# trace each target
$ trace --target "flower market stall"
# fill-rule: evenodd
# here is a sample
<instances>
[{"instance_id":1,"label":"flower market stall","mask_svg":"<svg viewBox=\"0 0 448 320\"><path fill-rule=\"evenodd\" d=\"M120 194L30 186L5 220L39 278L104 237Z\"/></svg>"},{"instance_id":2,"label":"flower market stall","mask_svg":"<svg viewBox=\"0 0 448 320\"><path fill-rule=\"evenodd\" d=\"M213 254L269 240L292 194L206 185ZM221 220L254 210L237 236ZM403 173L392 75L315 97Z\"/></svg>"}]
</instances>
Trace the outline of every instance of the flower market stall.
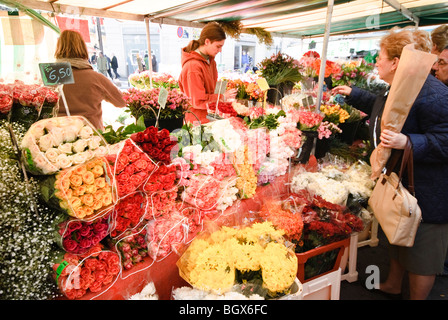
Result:
<instances>
[{"instance_id":1,"label":"flower market stall","mask_svg":"<svg viewBox=\"0 0 448 320\"><path fill-rule=\"evenodd\" d=\"M99 133L85 118L77 116L34 118L27 126L11 117L15 110L29 104L23 97L32 92L49 92L17 83L1 87L10 94L4 104L2 146L9 152L1 153L10 178L21 182L14 188L18 202L25 189L30 200L15 209L40 220L41 249L52 268L42 268L39 281L46 290L46 298L69 299L248 299L300 299L302 285L340 268L344 273L350 251L349 273L355 272L357 233L363 231L371 220L365 206L373 186L369 178L370 166L364 161L325 153L318 159L306 145L339 134L338 125L349 119L353 110L345 108L329 96L318 111L315 105L303 104L303 96L314 98L312 92L299 91L283 98L280 105L264 104L260 106L231 102L221 109L220 117L206 124L187 124L173 130L142 124L143 116L133 124L115 131L109 128ZM133 88L124 93L129 104L153 105L154 111L184 114L189 100L179 95L167 99L167 109L161 110L153 90L162 88L165 80L155 89ZM5 208L12 207L15 200L5 199ZM57 101L57 93L51 91L51 101ZM12 264L5 273L15 270ZM177 88L166 86L172 93ZM19 294L8 290L7 295Z\"/></svg>"}]
</instances>

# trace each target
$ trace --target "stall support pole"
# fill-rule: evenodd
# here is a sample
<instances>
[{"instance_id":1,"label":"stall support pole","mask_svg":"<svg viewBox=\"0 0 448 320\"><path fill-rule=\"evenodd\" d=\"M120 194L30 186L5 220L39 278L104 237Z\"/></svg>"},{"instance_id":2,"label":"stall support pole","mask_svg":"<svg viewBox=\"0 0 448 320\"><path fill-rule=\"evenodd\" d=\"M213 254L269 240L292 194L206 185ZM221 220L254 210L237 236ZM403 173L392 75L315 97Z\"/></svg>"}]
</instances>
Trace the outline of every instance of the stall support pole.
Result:
<instances>
[{"instance_id":1,"label":"stall support pole","mask_svg":"<svg viewBox=\"0 0 448 320\"><path fill-rule=\"evenodd\" d=\"M152 73L153 72L152 67L152 57L151 50L150 31L150 27L149 22L150 22L149 18L145 18L146 30L147 41L148 53L148 65L147 67L149 71L150 77L150 86L151 90L153 88L152 77L153 76Z\"/></svg>"},{"instance_id":2,"label":"stall support pole","mask_svg":"<svg viewBox=\"0 0 448 320\"><path fill-rule=\"evenodd\" d=\"M332 14L333 10L334 0L328 0L327 12L326 19L324 39L323 43L323 47L321 57L321 63L319 76L318 83L318 90L316 106L317 104L317 110L320 110L320 107L323 94L323 87L325 71L327 54L328 44L331 25Z\"/></svg>"}]
</instances>

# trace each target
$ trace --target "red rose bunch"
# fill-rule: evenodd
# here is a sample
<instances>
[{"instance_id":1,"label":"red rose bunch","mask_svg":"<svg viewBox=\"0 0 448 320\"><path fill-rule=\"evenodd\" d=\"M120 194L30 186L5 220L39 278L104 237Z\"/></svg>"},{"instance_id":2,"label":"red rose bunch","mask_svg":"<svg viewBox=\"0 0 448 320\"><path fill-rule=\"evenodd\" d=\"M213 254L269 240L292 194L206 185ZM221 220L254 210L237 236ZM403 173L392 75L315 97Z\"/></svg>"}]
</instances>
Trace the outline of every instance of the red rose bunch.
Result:
<instances>
[{"instance_id":1,"label":"red rose bunch","mask_svg":"<svg viewBox=\"0 0 448 320\"><path fill-rule=\"evenodd\" d=\"M58 225L58 232L61 238L63 248L66 252L74 254L84 254L91 248L96 245L109 234L110 225L109 223L110 213L91 221L86 221L70 219L63 222Z\"/></svg>"},{"instance_id":2,"label":"red rose bunch","mask_svg":"<svg viewBox=\"0 0 448 320\"><path fill-rule=\"evenodd\" d=\"M165 164L169 164L171 161L171 151L174 146L178 144L176 140L171 140L169 131L167 129L163 129L159 131L155 126L149 126L144 131L132 134L131 139L137 143L143 151L149 155L154 161L159 162L159 161Z\"/></svg>"},{"instance_id":3,"label":"red rose bunch","mask_svg":"<svg viewBox=\"0 0 448 320\"><path fill-rule=\"evenodd\" d=\"M166 190L171 190L175 186L176 176L176 165L163 165L163 164L158 167L148 179L143 187L143 191L147 192L149 194L159 191Z\"/></svg>"},{"instance_id":4,"label":"red rose bunch","mask_svg":"<svg viewBox=\"0 0 448 320\"><path fill-rule=\"evenodd\" d=\"M147 200L144 194L140 192L136 192L125 197L120 199L115 206L113 218L112 229L110 233L111 237L116 237L118 236L127 230L136 227L142 220L145 214L147 206Z\"/></svg>"},{"instance_id":5,"label":"red rose bunch","mask_svg":"<svg viewBox=\"0 0 448 320\"><path fill-rule=\"evenodd\" d=\"M129 230L124 233L122 238L118 241L113 241L111 244L117 249L120 254L123 267L127 270L131 269L134 265L142 261L147 255L146 230L145 226L141 231L137 232L133 230Z\"/></svg>"},{"instance_id":6,"label":"red rose bunch","mask_svg":"<svg viewBox=\"0 0 448 320\"><path fill-rule=\"evenodd\" d=\"M213 111L223 118L227 118L234 117L238 116L238 114L235 110L232 105L232 102L225 102L219 101L218 104L218 109L216 112L216 102L210 102L208 103L209 109Z\"/></svg>"},{"instance_id":7,"label":"red rose bunch","mask_svg":"<svg viewBox=\"0 0 448 320\"><path fill-rule=\"evenodd\" d=\"M12 87L8 85L2 84L0 84L0 113L3 114L7 114L11 110L13 103L13 98Z\"/></svg>"},{"instance_id":8,"label":"red rose bunch","mask_svg":"<svg viewBox=\"0 0 448 320\"><path fill-rule=\"evenodd\" d=\"M121 271L121 266L119 254L109 251L102 251L102 246L98 245L90 250L84 255L75 255L68 253L65 254L62 261L53 265L53 269L55 272L56 280L61 291L68 299L78 299L85 295L89 291L94 293L99 292L114 281Z\"/></svg>"},{"instance_id":9,"label":"red rose bunch","mask_svg":"<svg viewBox=\"0 0 448 320\"><path fill-rule=\"evenodd\" d=\"M119 198L125 196L139 189L148 178L156 166L149 156L144 152L130 139L126 139L123 143L122 149L115 154L112 152L106 157L110 164L113 166L115 175L118 193Z\"/></svg>"}]
</instances>

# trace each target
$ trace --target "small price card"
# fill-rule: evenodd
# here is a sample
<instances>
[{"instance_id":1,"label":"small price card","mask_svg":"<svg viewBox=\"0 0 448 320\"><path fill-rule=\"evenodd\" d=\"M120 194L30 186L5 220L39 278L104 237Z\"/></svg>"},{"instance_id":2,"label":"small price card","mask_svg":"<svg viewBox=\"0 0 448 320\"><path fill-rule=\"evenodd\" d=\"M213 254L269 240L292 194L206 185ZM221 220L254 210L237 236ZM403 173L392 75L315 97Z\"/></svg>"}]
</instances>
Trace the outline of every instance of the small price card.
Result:
<instances>
[{"instance_id":1,"label":"small price card","mask_svg":"<svg viewBox=\"0 0 448 320\"><path fill-rule=\"evenodd\" d=\"M158 102L160 106L160 109L164 109L165 108L168 96L168 90L161 86L158 98Z\"/></svg>"},{"instance_id":2,"label":"small price card","mask_svg":"<svg viewBox=\"0 0 448 320\"><path fill-rule=\"evenodd\" d=\"M39 63L39 67L44 85L49 86L57 85L68 84L74 83L74 79L72 71L71 64L67 62L61 62L57 63Z\"/></svg>"},{"instance_id":3,"label":"small price card","mask_svg":"<svg viewBox=\"0 0 448 320\"><path fill-rule=\"evenodd\" d=\"M258 85L262 91L266 91L270 89L270 87L265 78L260 78L256 80L256 81Z\"/></svg>"}]
</instances>

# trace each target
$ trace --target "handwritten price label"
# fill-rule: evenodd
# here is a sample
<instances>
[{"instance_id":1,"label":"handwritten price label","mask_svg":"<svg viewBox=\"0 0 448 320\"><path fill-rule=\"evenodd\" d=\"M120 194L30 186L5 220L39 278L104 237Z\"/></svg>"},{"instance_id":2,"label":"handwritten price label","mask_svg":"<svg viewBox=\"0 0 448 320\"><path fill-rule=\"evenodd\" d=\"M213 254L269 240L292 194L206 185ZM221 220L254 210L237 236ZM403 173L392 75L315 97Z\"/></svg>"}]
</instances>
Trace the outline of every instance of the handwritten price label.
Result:
<instances>
[{"instance_id":1,"label":"handwritten price label","mask_svg":"<svg viewBox=\"0 0 448 320\"><path fill-rule=\"evenodd\" d=\"M44 85L50 86L54 85L69 84L74 83L74 80L72 71L71 64L67 62L62 62L58 63L39 63L39 67Z\"/></svg>"}]
</instances>

